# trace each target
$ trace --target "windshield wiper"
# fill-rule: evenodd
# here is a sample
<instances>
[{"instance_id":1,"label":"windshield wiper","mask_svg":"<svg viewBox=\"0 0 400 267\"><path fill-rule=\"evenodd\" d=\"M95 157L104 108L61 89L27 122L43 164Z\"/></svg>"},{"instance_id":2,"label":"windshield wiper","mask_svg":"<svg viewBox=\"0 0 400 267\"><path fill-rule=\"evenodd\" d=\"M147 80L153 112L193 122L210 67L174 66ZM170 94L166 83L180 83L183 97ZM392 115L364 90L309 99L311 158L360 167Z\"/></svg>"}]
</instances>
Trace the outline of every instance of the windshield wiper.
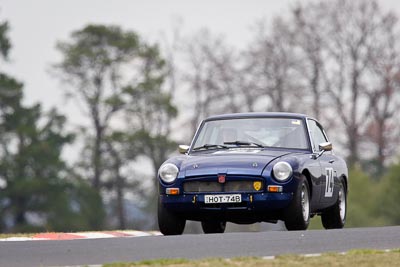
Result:
<instances>
[{"instance_id":1,"label":"windshield wiper","mask_svg":"<svg viewBox=\"0 0 400 267\"><path fill-rule=\"evenodd\" d=\"M212 144L205 144L205 145L194 148L193 149L193 150L208 149L214 149L221 148L225 149L228 148L228 147L224 145Z\"/></svg>"},{"instance_id":2,"label":"windshield wiper","mask_svg":"<svg viewBox=\"0 0 400 267\"><path fill-rule=\"evenodd\" d=\"M253 142L239 141L235 141L231 142L224 142L224 144L229 145L246 146L255 146L259 147L264 148L265 146L258 143Z\"/></svg>"}]
</instances>

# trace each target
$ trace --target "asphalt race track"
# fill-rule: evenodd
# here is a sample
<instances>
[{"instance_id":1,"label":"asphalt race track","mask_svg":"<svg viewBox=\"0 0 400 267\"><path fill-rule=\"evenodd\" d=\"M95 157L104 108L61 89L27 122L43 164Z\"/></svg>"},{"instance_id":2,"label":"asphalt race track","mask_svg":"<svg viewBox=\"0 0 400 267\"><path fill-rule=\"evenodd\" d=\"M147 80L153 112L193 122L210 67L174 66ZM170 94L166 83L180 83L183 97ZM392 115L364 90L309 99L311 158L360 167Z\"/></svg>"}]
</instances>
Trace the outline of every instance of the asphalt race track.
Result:
<instances>
[{"instance_id":1,"label":"asphalt race track","mask_svg":"<svg viewBox=\"0 0 400 267\"><path fill-rule=\"evenodd\" d=\"M242 256L270 256L282 254L300 254L330 252L342 252L352 249L360 248L381 249L391 249L400 248L400 226L394 227L368 228L358 228L338 230L316 230L289 232L284 231L280 232L275 231L255 233L234 233L207 235L187 235L166 237L162 236L112 238L108 239L93 239L62 241L14 241L0 242L0 266L15 267L24 266L59 266L92 265L121 261L134 261L161 258L186 258L193 259L211 257L223 257L227 258Z\"/></svg>"}]
</instances>

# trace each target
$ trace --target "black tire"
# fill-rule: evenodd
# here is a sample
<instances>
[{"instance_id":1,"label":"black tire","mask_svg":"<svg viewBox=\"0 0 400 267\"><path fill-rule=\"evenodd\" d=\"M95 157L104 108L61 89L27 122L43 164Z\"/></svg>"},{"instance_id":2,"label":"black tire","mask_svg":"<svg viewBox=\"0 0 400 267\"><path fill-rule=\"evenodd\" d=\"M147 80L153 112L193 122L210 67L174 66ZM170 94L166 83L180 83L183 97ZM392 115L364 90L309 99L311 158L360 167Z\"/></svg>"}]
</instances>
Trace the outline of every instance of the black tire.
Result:
<instances>
[{"instance_id":1,"label":"black tire","mask_svg":"<svg viewBox=\"0 0 400 267\"><path fill-rule=\"evenodd\" d=\"M297 189L290 204L286 209L284 213L285 219L285 224L286 228L290 231L297 230L306 230L308 227L310 219L310 192L308 183L305 177L302 175Z\"/></svg>"},{"instance_id":2,"label":"black tire","mask_svg":"<svg viewBox=\"0 0 400 267\"><path fill-rule=\"evenodd\" d=\"M321 216L321 220L324 228L327 229L340 229L344 227L346 221L347 203L347 191L344 184L344 181L341 179L337 202L331 207L322 212Z\"/></svg>"},{"instance_id":3,"label":"black tire","mask_svg":"<svg viewBox=\"0 0 400 267\"><path fill-rule=\"evenodd\" d=\"M205 234L220 233L224 233L226 226L226 222L222 221L202 221L201 223L203 231Z\"/></svg>"},{"instance_id":4,"label":"black tire","mask_svg":"<svg viewBox=\"0 0 400 267\"><path fill-rule=\"evenodd\" d=\"M186 220L180 217L166 209L162 204L160 200L158 202L158 223L160 232L164 235L180 235L183 233L185 226Z\"/></svg>"}]
</instances>

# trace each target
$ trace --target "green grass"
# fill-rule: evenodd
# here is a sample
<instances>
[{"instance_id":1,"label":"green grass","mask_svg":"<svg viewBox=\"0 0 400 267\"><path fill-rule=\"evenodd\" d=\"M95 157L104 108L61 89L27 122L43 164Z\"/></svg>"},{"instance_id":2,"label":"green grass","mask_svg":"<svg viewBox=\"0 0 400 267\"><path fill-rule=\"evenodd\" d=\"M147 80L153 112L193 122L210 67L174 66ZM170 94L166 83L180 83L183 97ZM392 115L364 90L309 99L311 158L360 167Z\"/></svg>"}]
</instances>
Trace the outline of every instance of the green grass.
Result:
<instances>
[{"instance_id":1,"label":"green grass","mask_svg":"<svg viewBox=\"0 0 400 267\"><path fill-rule=\"evenodd\" d=\"M31 237L35 235L34 233L11 233L7 234L1 233L0 235L0 239L2 239L14 237Z\"/></svg>"},{"instance_id":2,"label":"green grass","mask_svg":"<svg viewBox=\"0 0 400 267\"><path fill-rule=\"evenodd\" d=\"M191 261L184 259L176 258L178 259L165 259L147 260L138 262L122 263L115 263L102 265L105 267L120 267L139 266L169 266L182 265L180 266L186 265L191 263Z\"/></svg>"},{"instance_id":3,"label":"green grass","mask_svg":"<svg viewBox=\"0 0 400 267\"><path fill-rule=\"evenodd\" d=\"M221 266L250 267L298 267L302 266L313 267L327 266L340 267L354 266L361 267L388 267L397 266L400 261L400 249L398 249L388 252L377 250L363 250L352 250L343 255L338 253L326 253L316 257L307 257L300 255L282 255L278 256L274 259L265 259L253 257L246 257L227 259L216 258L200 260L172 259L163 259L126 263L114 263L102 265L105 267L143 267L150 266L155 267L159 266L168 267L206 267Z\"/></svg>"}]
</instances>

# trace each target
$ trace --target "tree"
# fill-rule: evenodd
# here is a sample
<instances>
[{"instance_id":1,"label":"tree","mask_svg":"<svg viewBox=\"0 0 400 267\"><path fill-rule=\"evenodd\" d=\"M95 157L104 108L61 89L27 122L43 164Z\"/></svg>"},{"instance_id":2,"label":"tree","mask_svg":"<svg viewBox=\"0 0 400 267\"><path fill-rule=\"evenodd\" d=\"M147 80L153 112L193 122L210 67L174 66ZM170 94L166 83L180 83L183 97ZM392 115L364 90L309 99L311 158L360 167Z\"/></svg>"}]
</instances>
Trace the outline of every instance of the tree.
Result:
<instances>
[{"instance_id":1,"label":"tree","mask_svg":"<svg viewBox=\"0 0 400 267\"><path fill-rule=\"evenodd\" d=\"M7 22L3 22L1 23L0 24L0 55L3 59L7 59L8 55L8 53L11 47L11 43L9 37L8 39L7 33L9 29L8 23Z\"/></svg>"},{"instance_id":2,"label":"tree","mask_svg":"<svg viewBox=\"0 0 400 267\"><path fill-rule=\"evenodd\" d=\"M371 160L376 161L374 173L379 175L384 172L387 159L399 152L391 145L400 141L398 136L399 130L397 123L398 119L397 115L397 111L400 107L400 77L399 42L399 36L397 30L398 18L393 14L388 14L382 19L381 26L381 35L373 42L377 48L374 50L373 61L370 67L373 76L371 78L373 86L369 87L367 93L368 104L370 108L370 114L371 120L366 128L365 135L369 145L376 147L376 156Z\"/></svg>"},{"instance_id":3,"label":"tree","mask_svg":"<svg viewBox=\"0 0 400 267\"><path fill-rule=\"evenodd\" d=\"M12 106L16 106L21 101L22 95L22 84L11 77L4 73L0 72L0 105L1 119L4 119L3 115L12 112ZM7 22L2 22L4 23L0 23L0 59L7 60L9 51L11 47L11 43L7 35L9 27Z\"/></svg>"},{"instance_id":4,"label":"tree","mask_svg":"<svg viewBox=\"0 0 400 267\"><path fill-rule=\"evenodd\" d=\"M74 136L65 129L66 118L53 109L46 114L38 103L31 106L23 105L23 84L4 73L0 73L0 212L0 232L7 231L19 232L24 231L53 230L63 231L78 230L101 227L103 210L96 200L97 194L88 189L86 185L77 179L69 179L73 174L61 157L63 148L72 142ZM7 34L8 24L3 22L0 26L0 56L6 61L11 46Z\"/></svg>"},{"instance_id":5,"label":"tree","mask_svg":"<svg viewBox=\"0 0 400 267\"><path fill-rule=\"evenodd\" d=\"M357 227L380 226L386 224L382 217L377 214L375 209L376 203L379 198L378 187L379 189L379 182L372 179L367 173L363 172L360 168L356 167L350 169L349 176L349 192L347 201L348 205L346 227Z\"/></svg>"},{"instance_id":6,"label":"tree","mask_svg":"<svg viewBox=\"0 0 400 267\"><path fill-rule=\"evenodd\" d=\"M148 192L147 196L148 200L148 209L155 215L156 192L157 184L156 176L161 165L168 157L170 153L176 149L176 143L170 139L171 131L171 122L177 115L177 110L172 101L172 97L169 84L166 89L165 81L169 69L161 56L158 47L154 45L147 45L142 53L143 59L143 65L141 71L143 78L136 84L126 87L125 92L127 97L126 124L128 125L127 134L127 138L125 145L128 149L128 158L133 159L140 155L145 156L149 159L152 166L152 186Z\"/></svg>"},{"instance_id":7,"label":"tree","mask_svg":"<svg viewBox=\"0 0 400 267\"><path fill-rule=\"evenodd\" d=\"M399 177L400 169L400 164L396 163L389 170L387 174L382 178L382 184L380 188L380 192L375 206L378 215L383 217L387 225L400 225L400 208L398 204L398 197L400 193L400 181Z\"/></svg>"},{"instance_id":8,"label":"tree","mask_svg":"<svg viewBox=\"0 0 400 267\"><path fill-rule=\"evenodd\" d=\"M75 183L69 179L70 172L61 158L61 153L64 146L72 141L73 136L64 130L65 117L58 114L56 110L52 110L48 115L42 113L40 105L35 105L31 107L23 107L19 105L13 107L13 112L4 115L2 127L4 131L1 142L0 177L6 186L0 194L0 206L3 230L16 231L56 230L61 231L81 230L87 227L95 228L101 225L101 206L97 214L85 215L81 207L97 195L93 194L88 198L81 194L89 193L89 190L84 189L84 185ZM95 204L90 208L94 209L99 204ZM6 225L7 220L12 225Z\"/></svg>"},{"instance_id":9,"label":"tree","mask_svg":"<svg viewBox=\"0 0 400 267\"><path fill-rule=\"evenodd\" d=\"M165 61L161 57L157 46L148 46L142 55L144 63L141 71L143 78L140 82L135 85L125 88L125 92L129 98L127 109L127 123L130 129L132 144L137 147L132 147L134 152L138 149L151 159L153 166L153 173L156 174L159 168L168 155L175 147L175 143L170 140L169 136L171 132L171 120L177 116L177 109L172 103L172 97L170 93L162 90L166 75ZM136 138L139 142L134 142Z\"/></svg>"},{"instance_id":10,"label":"tree","mask_svg":"<svg viewBox=\"0 0 400 267\"><path fill-rule=\"evenodd\" d=\"M337 129L342 133L335 136L335 140L342 140L342 145L348 149L348 164L352 165L369 159L368 155L376 153L377 167L382 172L386 156L393 153L387 144L396 134L390 135L398 131L394 126L394 111L398 105L397 74L397 52L398 48L397 19L394 14L382 11L375 0L361 1L338 0L331 2L320 1L297 6L292 12L292 16L287 22L293 26L292 34L293 40L289 49L298 60L289 64L294 68L298 67L298 77L285 76L307 90L302 90L304 103L310 95L312 100L307 111L319 118L331 123L330 127ZM371 150L373 146L377 147L376 152ZM365 151L361 156L360 151Z\"/></svg>"},{"instance_id":11,"label":"tree","mask_svg":"<svg viewBox=\"0 0 400 267\"><path fill-rule=\"evenodd\" d=\"M144 154L152 160L155 174L170 150L170 142L168 138L170 131L170 119L176 116L176 110L171 103L170 93L161 91L165 75L165 61L160 57L158 46L148 44L140 39L134 31L124 31L120 28L115 26L90 25L72 34L72 41L59 43L58 48L64 57L61 63L57 64L56 68L72 90L72 95L79 99L87 111L86 115L91 120L91 128L85 127L89 136L84 137L91 142L85 146L85 153L89 152L91 159L87 166L92 170L91 179L94 188L100 192L104 189L112 189L116 191L117 214L120 228L126 227L123 199L124 193L128 186L136 185L133 174L124 175L123 170L140 154Z\"/></svg>"},{"instance_id":12,"label":"tree","mask_svg":"<svg viewBox=\"0 0 400 267\"><path fill-rule=\"evenodd\" d=\"M292 25L281 17L277 17L273 20L272 27L267 27L264 21L258 22L256 30L254 40L245 53L244 61L246 65L245 69L249 76L250 86L245 86L254 92L245 94L247 99L252 98L253 106L259 105L257 109L264 111L275 111L279 112L288 111L296 111L300 112L300 108L296 103L303 94L302 86L297 72L300 61L293 44L293 32Z\"/></svg>"},{"instance_id":13,"label":"tree","mask_svg":"<svg viewBox=\"0 0 400 267\"><path fill-rule=\"evenodd\" d=\"M71 42L59 42L57 48L62 54L63 58L61 62L55 66L62 78L71 86L72 94L77 100L82 102L84 106L86 114L90 120L94 133L93 144L91 154L91 168L93 172L91 176L93 187L98 190L101 188L102 169L104 150L104 140L107 133L110 129L111 121L124 104L121 95L124 81L121 73L121 69L131 62L138 53L139 47L139 39L135 32L125 32L117 26L89 25L80 30L73 33Z\"/></svg>"},{"instance_id":14,"label":"tree","mask_svg":"<svg viewBox=\"0 0 400 267\"><path fill-rule=\"evenodd\" d=\"M188 65L183 72L187 94L192 95L191 101L185 100L186 103L193 107L193 111L189 119L192 133L193 135L202 118L208 117L212 114L221 113L237 112L241 111L238 87L239 79L238 70L236 64L237 56L234 49L226 44L225 40L220 36L215 36L207 30L203 29L189 39L186 43L186 49L184 49L185 58L187 59Z\"/></svg>"},{"instance_id":15,"label":"tree","mask_svg":"<svg viewBox=\"0 0 400 267\"><path fill-rule=\"evenodd\" d=\"M335 4L331 3L322 4L318 7L325 9L328 28L325 33L325 40L326 48L329 55L329 61L328 70L324 72L326 75L327 88L337 115L344 124L344 131L346 134L346 145L349 151L348 161L350 165L360 161L360 145L362 141L362 134L369 120L370 111L366 101L371 82L370 80L371 74L369 67L375 62L376 49L381 49L376 46L376 40L382 37L382 29L389 14L381 13L378 4L374 1L352 1L338 0Z\"/></svg>"},{"instance_id":16,"label":"tree","mask_svg":"<svg viewBox=\"0 0 400 267\"><path fill-rule=\"evenodd\" d=\"M71 208L71 201L66 192L68 188L71 193L76 189L68 180L68 171L67 167L61 158L61 153L64 146L72 141L73 136L64 130L65 117L60 115L54 110L50 111L48 115L44 115L39 104L31 107L21 107L21 94L15 93L9 95L19 95L18 99L12 101L2 98L2 107L9 112L2 113L1 127L2 131L0 166L0 177L5 186L0 195L0 208L2 216L2 230L21 231L29 231L42 229L55 230L63 230L81 228L75 223L65 224L70 219L67 214L75 217L82 214L76 214ZM13 80L9 80L7 89L20 91L22 85ZM12 224L7 225L7 221Z\"/></svg>"},{"instance_id":17,"label":"tree","mask_svg":"<svg viewBox=\"0 0 400 267\"><path fill-rule=\"evenodd\" d=\"M299 75L299 79L298 83L309 89L301 91L304 94L303 101L307 103L307 96L311 95L310 108L309 112L310 112L318 119L322 117L322 110L327 106L322 104L327 100L324 97L324 88L323 79L325 67L324 51L325 43L323 32L326 27L324 18L325 14L321 9L315 7L316 4L310 4L315 8L305 8L300 5L300 6L292 10L292 18L294 26L293 33L293 47L299 51L297 55L301 64L297 64L298 69L297 72L304 75ZM299 82L304 79L303 83Z\"/></svg>"}]
</instances>

